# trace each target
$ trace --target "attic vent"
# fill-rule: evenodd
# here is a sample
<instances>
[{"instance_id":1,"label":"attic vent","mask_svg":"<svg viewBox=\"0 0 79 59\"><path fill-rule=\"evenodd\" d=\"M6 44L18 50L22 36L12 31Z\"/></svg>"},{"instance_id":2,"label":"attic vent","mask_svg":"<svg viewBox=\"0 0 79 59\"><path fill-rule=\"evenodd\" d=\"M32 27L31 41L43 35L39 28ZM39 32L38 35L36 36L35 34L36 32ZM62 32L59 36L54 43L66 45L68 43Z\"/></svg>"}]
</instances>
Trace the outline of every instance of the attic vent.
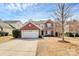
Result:
<instances>
[{"instance_id":1,"label":"attic vent","mask_svg":"<svg viewBox=\"0 0 79 59\"><path fill-rule=\"evenodd\" d=\"M32 27L32 25L30 24L27 26Z\"/></svg>"}]
</instances>

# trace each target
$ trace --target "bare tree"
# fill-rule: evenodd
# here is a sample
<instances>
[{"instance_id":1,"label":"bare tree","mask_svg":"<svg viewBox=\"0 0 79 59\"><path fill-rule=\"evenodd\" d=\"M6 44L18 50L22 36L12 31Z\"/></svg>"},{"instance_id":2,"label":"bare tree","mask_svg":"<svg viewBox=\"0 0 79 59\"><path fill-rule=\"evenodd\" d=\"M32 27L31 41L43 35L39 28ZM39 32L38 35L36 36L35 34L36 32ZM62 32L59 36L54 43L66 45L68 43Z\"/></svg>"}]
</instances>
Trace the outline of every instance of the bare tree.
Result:
<instances>
[{"instance_id":1,"label":"bare tree","mask_svg":"<svg viewBox=\"0 0 79 59\"><path fill-rule=\"evenodd\" d=\"M72 10L72 6L67 4L61 3L62 4L57 4L56 7L56 11L55 9L54 15L55 17L62 26L61 25L62 29L62 41L66 41L64 39L64 27L66 22L68 18L72 16L70 11Z\"/></svg>"}]
</instances>

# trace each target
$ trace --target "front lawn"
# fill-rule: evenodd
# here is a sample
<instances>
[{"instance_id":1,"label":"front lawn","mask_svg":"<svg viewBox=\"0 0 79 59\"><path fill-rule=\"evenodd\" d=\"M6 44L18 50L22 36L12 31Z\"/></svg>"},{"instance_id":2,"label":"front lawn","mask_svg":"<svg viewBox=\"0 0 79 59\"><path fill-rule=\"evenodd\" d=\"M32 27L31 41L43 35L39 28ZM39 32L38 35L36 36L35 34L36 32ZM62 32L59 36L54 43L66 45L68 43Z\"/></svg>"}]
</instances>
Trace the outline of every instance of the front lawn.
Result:
<instances>
[{"instance_id":1,"label":"front lawn","mask_svg":"<svg viewBox=\"0 0 79 59\"><path fill-rule=\"evenodd\" d=\"M36 55L39 56L79 56L79 38L74 38L66 37L65 40L70 42L71 43L66 43L60 42L58 41L62 39L61 38L51 37L45 37L45 38L38 41L38 46Z\"/></svg>"},{"instance_id":2,"label":"front lawn","mask_svg":"<svg viewBox=\"0 0 79 59\"><path fill-rule=\"evenodd\" d=\"M4 36L0 37L0 43L5 42L11 40L12 40L13 37L11 36Z\"/></svg>"}]
</instances>

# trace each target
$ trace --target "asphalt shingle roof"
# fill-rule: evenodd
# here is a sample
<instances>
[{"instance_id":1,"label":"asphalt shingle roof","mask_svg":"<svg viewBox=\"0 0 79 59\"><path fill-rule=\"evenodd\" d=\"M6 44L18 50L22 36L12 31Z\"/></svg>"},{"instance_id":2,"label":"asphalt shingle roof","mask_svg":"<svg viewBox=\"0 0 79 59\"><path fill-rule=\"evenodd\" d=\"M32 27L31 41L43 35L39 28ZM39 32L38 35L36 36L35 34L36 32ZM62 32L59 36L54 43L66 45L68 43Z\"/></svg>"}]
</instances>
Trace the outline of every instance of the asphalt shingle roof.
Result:
<instances>
[{"instance_id":1,"label":"asphalt shingle roof","mask_svg":"<svg viewBox=\"0 0 79 59\"><path fill-rule=\"evenodd\" d=\"M16 21L3 21L6 23L12 23L21 22L18 20L14 20Z\"/></svg>"},{"instance_id":2,"label":"asphalt shingle roof","mask_svg":"<svg viewBox=\"0 0 79 59\"><path fill-rule=\"evenodd\" d=\"M4 21L0 21L0 26L3 28L11 28L8 24L3 22Z\"/></svg>"},{"instance_id":3,"label":"asphalt shingle roof","mask_svg":"<svg viewBox=\"0 0 79 59\"><path fill-rule=\"evenodd\" d=\"M29 21L37 25L43 24L48 20L42 20L38 21ZM29 22L24 23L27 24Z\"/></svg>"}]
</instances>

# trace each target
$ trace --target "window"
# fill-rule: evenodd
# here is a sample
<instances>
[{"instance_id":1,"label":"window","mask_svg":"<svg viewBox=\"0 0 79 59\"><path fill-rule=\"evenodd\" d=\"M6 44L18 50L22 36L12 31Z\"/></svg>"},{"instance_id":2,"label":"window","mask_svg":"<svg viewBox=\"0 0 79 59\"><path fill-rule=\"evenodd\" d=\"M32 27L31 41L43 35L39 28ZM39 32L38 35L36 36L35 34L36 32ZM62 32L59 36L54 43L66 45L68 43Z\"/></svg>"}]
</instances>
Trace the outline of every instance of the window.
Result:
<instances>
[{"instance_id":1,"label":"window","mask_svg":"<svg viewBox=\"0 0 79 59\"><path fill-rule=\"evenodd\" d=\"M48 35L52 33L51 32L49 29L47 32Z\"/></svg>"},{"instance_id":2,"label":"window","mask_svg":"<svg viewBox=\"0 0 79 59\"><path fill-rule=\"evenodd\" d=\"M51 23L47 23L47 27L51 27Z\"/></svg>"},{"instance_id":3,"label":"window","mask_svg":"<svg viewBox=\"0 0 79 59\"><path fill-rule=\"evenodd\" d=\"M42 28L44 28L44 25L42 24L39 26Z\"/></svg>"}]
</instances>

